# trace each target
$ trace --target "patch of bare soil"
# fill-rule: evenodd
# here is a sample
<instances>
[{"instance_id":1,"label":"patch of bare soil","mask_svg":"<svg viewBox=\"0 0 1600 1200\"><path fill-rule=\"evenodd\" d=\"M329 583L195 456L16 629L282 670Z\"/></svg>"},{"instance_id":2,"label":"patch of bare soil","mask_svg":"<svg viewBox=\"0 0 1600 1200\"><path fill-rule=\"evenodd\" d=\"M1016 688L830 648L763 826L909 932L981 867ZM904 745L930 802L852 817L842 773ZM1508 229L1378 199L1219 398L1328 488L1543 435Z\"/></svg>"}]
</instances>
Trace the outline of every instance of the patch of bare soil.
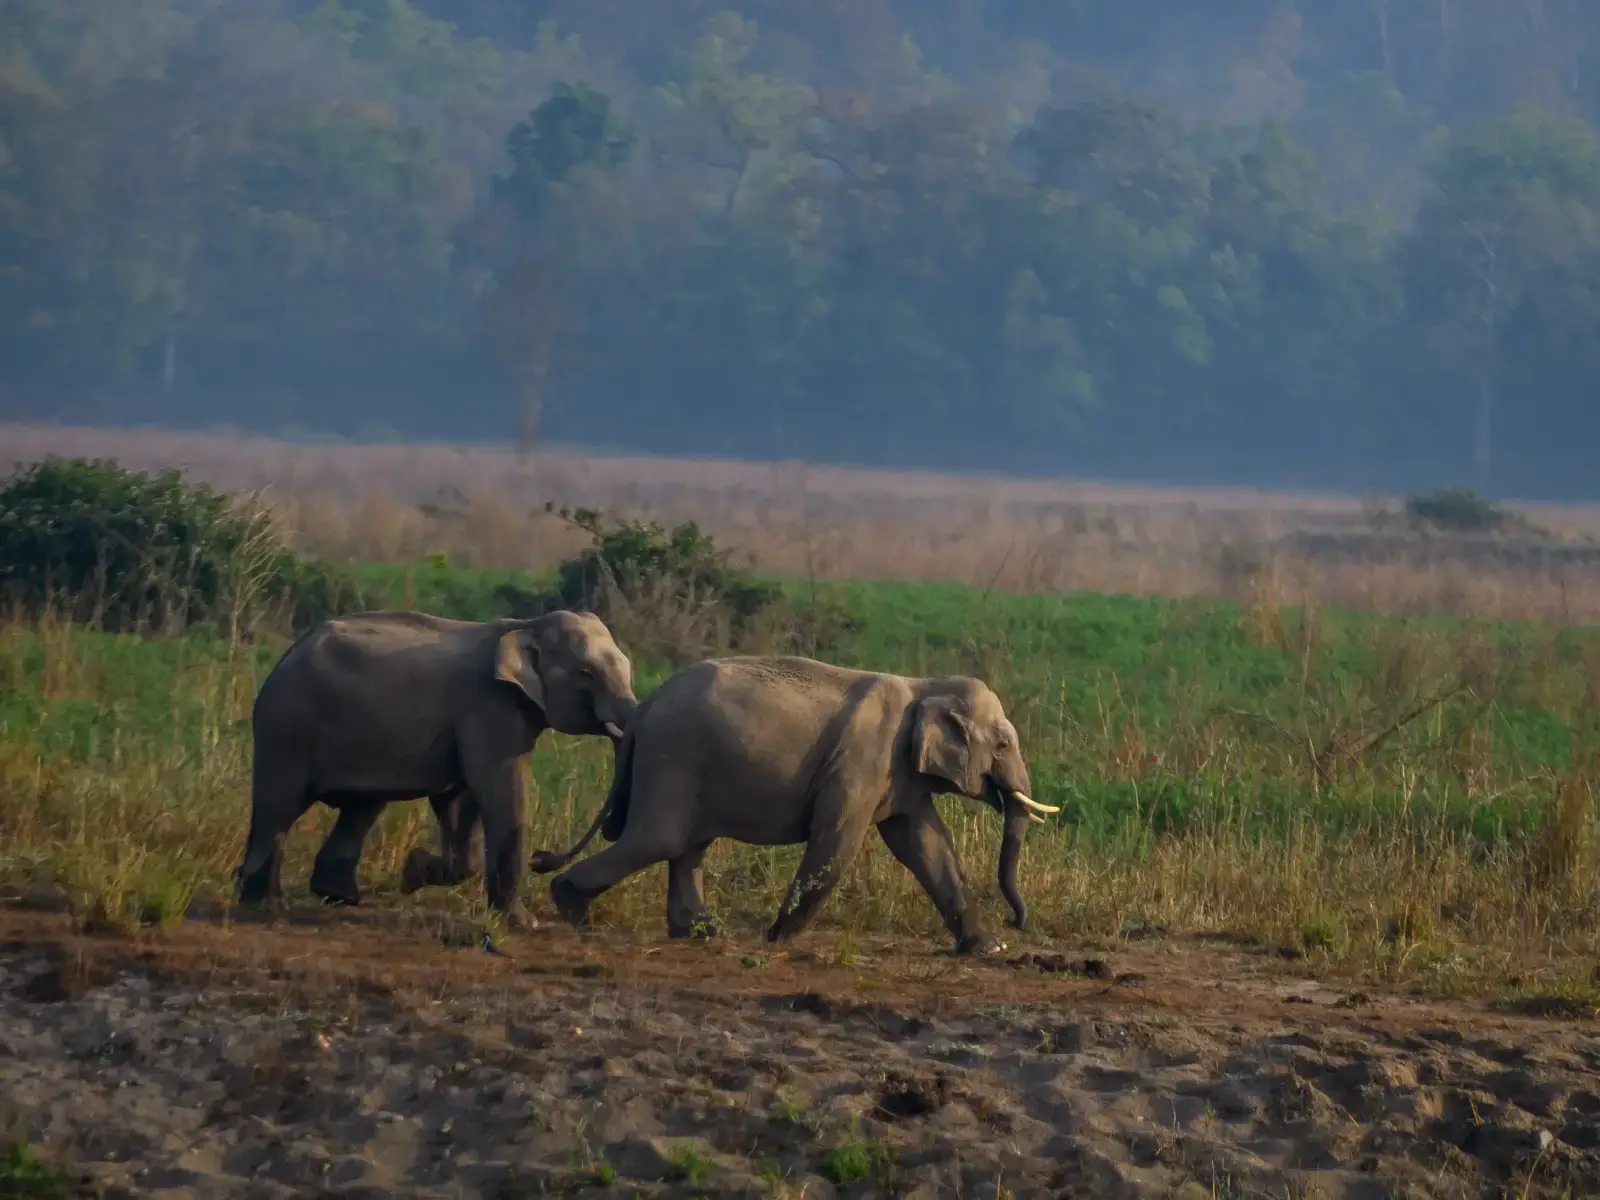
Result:
<instances>
[{"instance_id":1,"label":"patch of bare soil","mask_svg":"<svg viewBox=\"0 0 1600 1200\"><path fill-rule=\"evenodd\" d=\"M784 951L745 941L690 944L550 929L507 941L501 954L416 917L306 913L252 925L199 922L134 938L76 935L60 915L0 909L0 1069L6 1105L42 1153L109 1194L213 1197L622 1195L1169 1196L1443 1197L1600 1194L1600 1025L1589 1018L1506 1016L1486 1007L1324 988L1271 956L1165 940L1098 955L1016 953L974 963L902 941L848 948L821 932Z\"/></svg>"}]
</instances>

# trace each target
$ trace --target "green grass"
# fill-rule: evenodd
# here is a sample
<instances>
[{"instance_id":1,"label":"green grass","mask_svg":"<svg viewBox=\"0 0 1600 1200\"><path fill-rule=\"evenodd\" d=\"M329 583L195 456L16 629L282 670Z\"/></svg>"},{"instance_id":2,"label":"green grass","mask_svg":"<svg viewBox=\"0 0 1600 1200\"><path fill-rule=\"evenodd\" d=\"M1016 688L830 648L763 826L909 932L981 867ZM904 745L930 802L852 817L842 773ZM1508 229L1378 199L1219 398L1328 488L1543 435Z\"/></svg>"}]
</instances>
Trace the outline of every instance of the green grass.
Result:
<instances>
[{"instance_id":1,"label":"green grass","mask_svg":"<svg viewBox=\"0 0 1600 1200\"><path fill-rule=\"evenodd\" d=\"M893 1148L883 1143L864 1139L854 1124L839 1143L824 1157L823 1170L835 1183L846 1186L870 1179L887 1189L892 1188L895 1171L896 1157Z\"/></svg>"},{"instance_id":2,"label":"green grass","mask_svg":"<svg viewBox=\"0 0 1600 1200\"><path fill-rule=\"evenodd\" d=\"M19 1200L66 1200L73 1192L70 1180L42 1159L27 1141L13 1139L0 1146L0 1197L13 1197Z\"/></svg>"},{"instance_id":3,"label":"green grass","mask_svg":"<svg viewBox=\"0 0 1600 1200\"><path fill-rule=\"evenodd\" d=\"M1545 946L1592 953L1600 941L1600 873L1596 873L1593 755L1600 723L1600 630L1270 609L1161 598L1019 596L929 585L787 583L790 605L837 604L854 620L820 656L837 663L918 674L975 673L993 684L1022 734L1038 799L1064 807L1060 822L1031 833L1022 874L1040 936L1112 936L1133 926L1225 930L1300 946L1327 965L1422 978L1431 963L1467 961L1440 989L1527 974L1526 952ZM224 899L248 821L249 703L285 642L236 647L205 631L163 642L47 625L0 632L0 789L22 796L0 813L0 877L65 888L77 903L129 921L170 918L192 897ZM588 824L609 780L610 752L596 741L549 736L531 759L531 844L562 844ZM534 591L547 581L433 564L360 569L365 602L481 620L504 610L494 590L506 582ZM851 928L938 929L929 903L876 846L824 915ZM769 919L798 851L719 847L708 863L713 900L736 927ZM407 848L434 836L424 804L393 807L370 838L362 879L377 895L391 895ZM997 926L999 909L988 885L998 829L976 806L940 801ZM603 899L597 918L650 929L660 923L660 882L653 871ZM315 812L293 834L285 884L300 888L328 814ZM663 663L635 662L641 695L666 675ZM479 904L478 884L455 889L460 904Z\"/></svg>"}]
</instances>

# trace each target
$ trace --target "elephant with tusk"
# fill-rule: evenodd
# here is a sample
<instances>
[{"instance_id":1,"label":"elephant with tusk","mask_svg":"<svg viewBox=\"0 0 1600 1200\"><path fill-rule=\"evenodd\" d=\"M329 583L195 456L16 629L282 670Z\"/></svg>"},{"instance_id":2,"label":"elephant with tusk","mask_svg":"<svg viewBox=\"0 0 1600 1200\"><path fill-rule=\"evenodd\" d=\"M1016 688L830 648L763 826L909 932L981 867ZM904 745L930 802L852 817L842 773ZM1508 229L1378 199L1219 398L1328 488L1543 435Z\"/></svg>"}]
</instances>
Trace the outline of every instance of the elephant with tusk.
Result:
<instances>
[{"instance_id":1,"label":"elephant with tusk","mask_svg":"<svg viewBox=\"0 0 1600 1200\"><path fill-rule=\"evenodd\" d=\"M1058 809L1031 799L1029 777L1016 732L991 688L969 677L915 678L845 669L801 657L733 657L701 662L677 673L644 700L618 749L616 769L607 801L582 839L568 852L535 854L531 868L543 874L569 866L598 831L614 844L558 874L549 888L557 910L573 924L584 924L593 899L654 862L668 862L667 924L672 937L707 931L702 860L717 837L761 845L806 844L797 875L767 936L770 941L789 940L809 925L874 826L897 860L910 870L933 902L961 953L995 953L1004 945L984 931L946 826L932 803L935 793L952 793L987 803L1004 817L998 880L1016 928L1025 928L1028 910L1016 886L1017 864L1025 828Z\"/></svg>"},{"instance_id":2,"label":"elephant with tusk","mask_svg":"<svg viewBox=\"0 0 1600 1200\"><path fill-rule=\"evenodd\" d=\"M291 826L319 799L340 813L315 859L310 889L329 903L358 904L357 869L365 838L387 803L429 796L439 828L444 856L415 847L406 861L403 889L460 882L474 874L472 844L480 820L488 902L523 929L536 925L517 897L523 857L524 800L523 761L545 729L576 735L606 735L617 745L636 708L631 665L599 617L559 610L530 620L455 621L415 612L370 612L323 621L289 647L261 687L252 714L254 745L251 824L238 877L240 903L257 904L279 897L282 844Z\"/></svg>"}]
</instances>

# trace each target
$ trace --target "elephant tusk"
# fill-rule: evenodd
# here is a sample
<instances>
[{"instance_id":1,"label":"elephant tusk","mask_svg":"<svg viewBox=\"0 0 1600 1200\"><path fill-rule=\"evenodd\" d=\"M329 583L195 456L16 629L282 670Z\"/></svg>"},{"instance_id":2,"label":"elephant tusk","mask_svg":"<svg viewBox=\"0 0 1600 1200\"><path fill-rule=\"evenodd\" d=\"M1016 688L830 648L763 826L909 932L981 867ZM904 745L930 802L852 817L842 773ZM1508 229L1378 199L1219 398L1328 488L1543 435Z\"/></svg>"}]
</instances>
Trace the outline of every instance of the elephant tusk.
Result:
<instances>
[{"instance_id":1,"label":"elephant tusk","mask_svg":"<svg viewBox=\"0 0 1600 1200\"><path fill-rule=\"evenodd\" d=\"M1026 815L1028 821L1036 823L1046 823L1045 818L1032 812L1027 812Z\"/></svg>"},{"instance_id":2,"label":"elephant tusk","mask_svg":"<svg viewBox=\"0 0 1600 1200\"><path fill-rule=\"evenodd\" d=\"M1048 806L1035 801L1023 793L1017 792L1012 794L1016 800L1031 812L1050 814L1060 812L1060 806Z\"/></svg>"},{"instance_id":3,"label":"elephant tusk","mask_svg":"<svg viewBox=\"0 0 1600 1200\"><path fill-rule=\"evenodd\" d=\"M612 721L605 721L604 728L609 736L618 741L622 740L624 736L624 731L618 724Z\"/></svg>"}]
</instances>

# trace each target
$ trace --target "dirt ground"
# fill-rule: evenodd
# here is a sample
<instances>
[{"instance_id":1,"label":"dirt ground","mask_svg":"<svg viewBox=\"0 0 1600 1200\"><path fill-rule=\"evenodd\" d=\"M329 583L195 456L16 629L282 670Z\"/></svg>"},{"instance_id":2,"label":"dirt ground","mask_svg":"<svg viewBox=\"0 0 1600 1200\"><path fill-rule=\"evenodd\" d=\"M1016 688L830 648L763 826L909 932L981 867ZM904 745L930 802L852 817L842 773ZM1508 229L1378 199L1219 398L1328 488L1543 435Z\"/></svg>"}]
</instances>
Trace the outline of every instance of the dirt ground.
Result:
<instances>
[{"instance_id":1,"label":"dirt ground","mask_svg":"<svg viewBox=\"0 0 1600 1200\"><path fill-rule=\"evenodd\" d=\"M548 927L489 949L446 919L377 911L299 912L247 924L215 917L138 935L76 934L64 915L0 906L0 1077L9 1118L42 1155L109 1194L212 1197L617 1195L1314 1197L1600 1195L1600 1022L1582 1013L1543 1017L1325 986L1274 954L1172 937L1128 944L1107 955L1068 947L968 962L926 943L848 943L822 930L779 952L753 941L687 943Z\"/></svg>"}]
</instances>

